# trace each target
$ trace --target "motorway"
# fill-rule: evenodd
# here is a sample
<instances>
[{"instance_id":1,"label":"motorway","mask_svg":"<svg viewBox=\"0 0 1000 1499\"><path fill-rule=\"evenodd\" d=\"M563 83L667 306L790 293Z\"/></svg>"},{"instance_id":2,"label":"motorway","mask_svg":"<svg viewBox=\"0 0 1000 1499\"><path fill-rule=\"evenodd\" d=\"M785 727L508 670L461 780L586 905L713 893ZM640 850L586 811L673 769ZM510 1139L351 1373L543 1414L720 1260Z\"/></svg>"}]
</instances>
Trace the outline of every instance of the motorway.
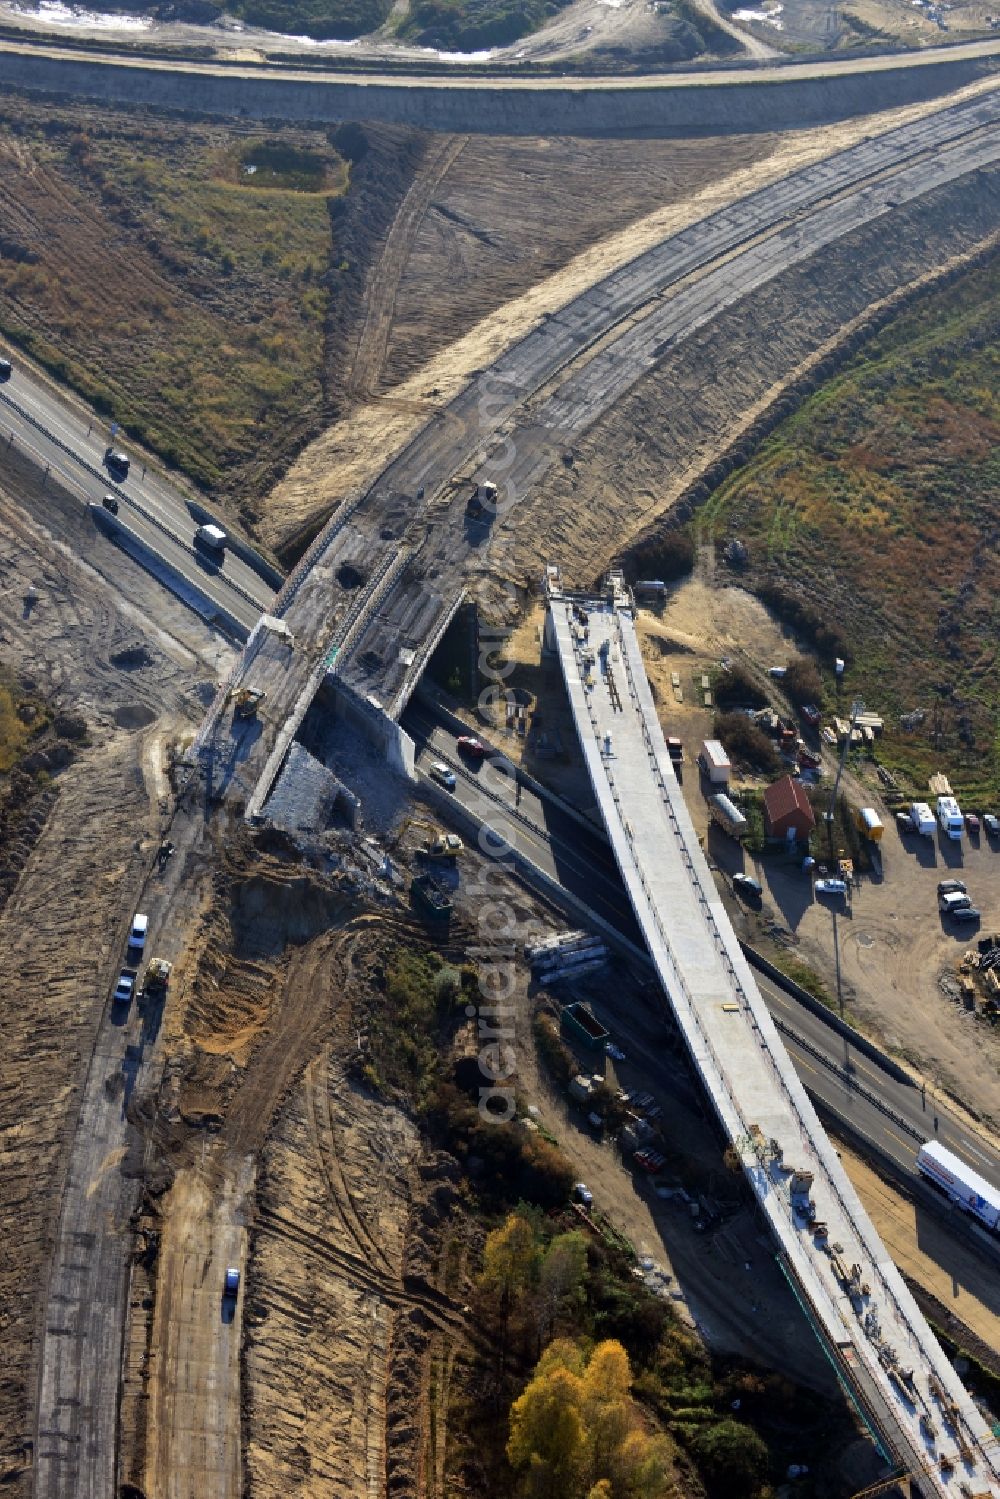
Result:
<instances>
[{"instance_id":1,"label":"motorway","mask_svg":"<svg viewBox=\"0 0 1000 1499\"><path fill-rule=\"evenodd\" d=\"M107 429L97 421L89 423L48 384L34 377L13 350L14 374L0 388L0 448L11 441L44 468L48 468L82 503L99 505L104 493L114 493L119 503L118 520L184 581L231 618L230 632L245 635L270 604L274 593L260 573L230 550L220 565L195 549L193 537L198 522L187 499L158 473L134 459L126 481L114 481L102 464L108 441ZM107 534L114 534L114 518L102 514L96 521Z\"/></svg>"},{"instance_id":2,"label":"motorway","mask_svg":"<svg viewBox=\"0 0 1000 1499\"><path fill-rule=\"evenodd\" d=\"M934 1136L978 1170L1000 1182L1000 1151L967 1125L943 1100L929 1098L915 1083L908 1084L851 1043L819 1015L758 971L755 980L804 1085L817 1102L892 1164L922 1198L952 1220L957 1212L916 1173L916 1147ZM595 826L589 832L580 818L524 783L516 793L516 777L487 763L478 767L464 760L455 747L455 736L423 701L410 704L402 723L418 745L417 768L425 772L431 760L444 760L455 769L458 780L455 796L474 817L496 826L525 858L558 882L575 901L597 914L645 957L645 947L605 833ZM613 1019L613 1000L604 1003Z\"/></svg>"},{"instance_id":3,"label":"motorway","mask_svg":"<svg viewBox=\"0 0 1000 1499\"><path fill-rule=\"evenodd\" d=\"M87 55L66 45L4 39L0 43L0 52L15 56L44 57L71 63L96 62L109 70L127 68L150 73L183 73L195 78L223 78L255 82L261 79L308 84L312 89L324 85L351 86L359 91L359 105L366 89L384 88L406 93L423 90L448 91L467 90L578 95L582 92L641 91L747 85L759 83L814 82L822 79L884 73L905 67L930 68L946 63L992 60L1000 56L1000 39L988 39L862 58L838 57L806 61L771 62L751 68L728 66L637 74L577 75L544 74L528 76L481 72L465 75L455 69L425 74L350 70L298 68L286 63L256 64L163 57L130 51L126 54ZM360 108L356 118L370 118Z\"/></svg>"}]
</instances>

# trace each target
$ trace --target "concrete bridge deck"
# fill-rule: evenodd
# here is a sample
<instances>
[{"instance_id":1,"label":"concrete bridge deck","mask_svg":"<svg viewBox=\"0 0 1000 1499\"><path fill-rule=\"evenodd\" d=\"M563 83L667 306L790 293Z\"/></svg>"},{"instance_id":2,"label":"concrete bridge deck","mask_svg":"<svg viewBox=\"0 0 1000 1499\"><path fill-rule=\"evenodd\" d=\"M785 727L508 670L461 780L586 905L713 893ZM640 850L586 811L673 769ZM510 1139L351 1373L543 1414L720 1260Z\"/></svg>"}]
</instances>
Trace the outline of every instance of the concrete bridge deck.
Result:
<instances>
[{"instance_id":1,"label":"concrete bridge deck","mask_svg":"<svg viewBox=\"0 0 1000 1499\"><path fill-rule=\"evenodd\" d=\"M929 1328L874 1230L794 1071L721 903L673 771L643 666L629 595L618 586L598 600L567 595L550 576L548 638L556 646L588 768L621 873L672 1010L727 1135L735 1147L785 1265L814 1322L897 1462L919 1478L918 1491L956 1499L1000 1495L997 1445ZM810 1176L804 1193L795 1191L799 1172Z\"/></svg>"}]
</instances>

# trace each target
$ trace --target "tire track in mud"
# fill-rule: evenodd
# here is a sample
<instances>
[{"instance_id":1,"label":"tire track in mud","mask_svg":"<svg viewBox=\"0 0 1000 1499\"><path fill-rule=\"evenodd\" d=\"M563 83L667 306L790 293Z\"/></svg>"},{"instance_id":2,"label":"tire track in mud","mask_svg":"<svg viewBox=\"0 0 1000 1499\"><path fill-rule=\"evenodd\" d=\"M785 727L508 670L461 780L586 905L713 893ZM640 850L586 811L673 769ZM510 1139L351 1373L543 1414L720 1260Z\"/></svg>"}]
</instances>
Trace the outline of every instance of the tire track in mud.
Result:
<instances>
[{"instance_id":1,"label":"tire track in mud","mask_svg":"<svg viewBox=\"0 0 1000 1499\"><path fill-rule=\"evenodd\" d=\"M397 295L410 252L422 221L438 188L468 142L467 135L435 142L430 160L411 185L393 222L378 261L370 273L365 288L366 315L350 369L344 382L345 392L355 400L376 396L386 361L389 339L393 324Z\"/></svg>"}]
</instances>

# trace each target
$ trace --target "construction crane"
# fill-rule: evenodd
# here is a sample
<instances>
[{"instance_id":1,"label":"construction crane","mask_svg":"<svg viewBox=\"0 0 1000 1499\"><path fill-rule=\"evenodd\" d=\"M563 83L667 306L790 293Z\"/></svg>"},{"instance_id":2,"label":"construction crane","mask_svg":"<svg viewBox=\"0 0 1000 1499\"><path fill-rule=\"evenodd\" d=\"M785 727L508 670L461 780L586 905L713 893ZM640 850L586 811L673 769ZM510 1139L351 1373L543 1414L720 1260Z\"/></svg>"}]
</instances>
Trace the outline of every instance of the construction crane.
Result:
<instances>
[{"instance_id":1,"label":"construction crane","mask_svg":"<svg viewBox=\"0 0 1000 1499\"><path fill-rule=\"evenodd\" d=\"M838 792L848 752L853 741L853 736L859 716L864 712L864 702L858 697L852 704L849 727L842 747L836 774L825 819L827 827L830 860L834 860L833 833L833 825Z\"/></svg>"}]
</instances>

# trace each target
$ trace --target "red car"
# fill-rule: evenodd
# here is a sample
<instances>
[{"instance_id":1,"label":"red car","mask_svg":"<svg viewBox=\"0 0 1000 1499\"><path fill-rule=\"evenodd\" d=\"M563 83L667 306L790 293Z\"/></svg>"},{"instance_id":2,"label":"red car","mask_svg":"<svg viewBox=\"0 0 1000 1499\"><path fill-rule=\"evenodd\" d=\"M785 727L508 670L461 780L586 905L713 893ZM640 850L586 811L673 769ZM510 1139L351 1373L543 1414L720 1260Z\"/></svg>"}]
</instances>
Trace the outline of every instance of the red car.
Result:
<instances>
[{"instance_id":1,"label":"red car","mask_svg":"<svg viewBox=\"0 0 1000 1499\"><path fill-rule=\"evenodd\" d=\"M460 736L456 742L458 749L472 758L481 760L489 753L488 746L479 739L472 736Z\"/></svg>"},{"instance_id":2,"label":"red car","mask_svg":"<svg viewBox=\"0 0 1000 1499\"><path fill-rule=\"evenodd\" d=\"M974 813L969 812L965 814L965 821L967 832L978 834L980 830L980 821L978 816Z\"/></svg>"}]
</instances>

